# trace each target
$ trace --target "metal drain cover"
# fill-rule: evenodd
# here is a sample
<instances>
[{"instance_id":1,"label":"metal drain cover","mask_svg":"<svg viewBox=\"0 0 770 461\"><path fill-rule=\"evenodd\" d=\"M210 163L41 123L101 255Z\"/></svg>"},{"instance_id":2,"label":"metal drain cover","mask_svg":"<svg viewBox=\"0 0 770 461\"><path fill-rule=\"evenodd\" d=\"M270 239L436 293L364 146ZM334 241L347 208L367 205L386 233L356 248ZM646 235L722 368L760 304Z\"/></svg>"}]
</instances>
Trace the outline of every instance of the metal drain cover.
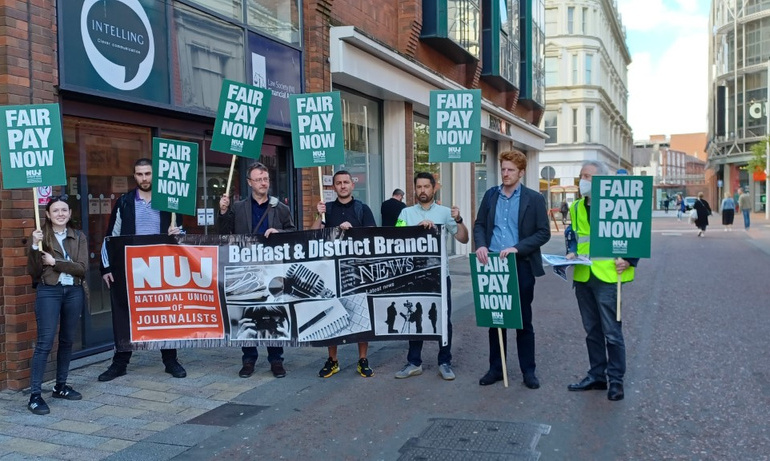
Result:
<instances>
[{"instance_id":1,"label":"metal drain cover","mask_svg":"<svg viewBox=\"0 0 770 461\"><path fill-rule=\"evenodd\" d=\"M231 427L257 414L269 406L262 406L227 403L200 415L186 422L186 424L192 424L216 426Z\"/></svg>"},{"instance_id":2,"label":"metal drain cover","mask_svg":"<svg viewBox=\"0 0 770 461\"><path fill-rule=\"evenodd\" d=\"M475 460L526 460L537 461L541 455L536 449L540 436L550 433L550 426L532 423L493 421L450 419L437 418L430 420L431 424L420 436L409 439L399 451L402 455L398 460L430 461L428 460L448 461L473 458Z\"/></svg>"}]
</instances>

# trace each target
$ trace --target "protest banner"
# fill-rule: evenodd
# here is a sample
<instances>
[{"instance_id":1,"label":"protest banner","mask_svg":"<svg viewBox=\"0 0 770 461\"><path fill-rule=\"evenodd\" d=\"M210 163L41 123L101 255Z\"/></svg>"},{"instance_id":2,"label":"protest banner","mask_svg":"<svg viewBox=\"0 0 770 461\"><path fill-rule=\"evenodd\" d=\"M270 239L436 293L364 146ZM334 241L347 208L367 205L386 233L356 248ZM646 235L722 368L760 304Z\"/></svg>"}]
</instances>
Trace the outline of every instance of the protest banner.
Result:
<instances>
[{"instance_id":1,"label":"protest banner","mask_svg":"<svg viewBox=\"0 0 770 461\"><path fill-rule=\"evenodd\" d=\"M230 194L233 173L237 156L240 155L258 160L260 156L269 104L272 94L270 90L249 85L225 79L220 94L220 98L211 145L211 149L219 152L228 153L233 155L225 193Z\"/></svg>"},{"instance_id":2,"label":"protest banner","mask_svg":"<svg viewBox=\"0 0 770 461\"><path fill-rule=\"evenodd\" d=\"M430 92L429 162L479 162L481 155L481 89L473 90L435 90Z\"/></svg>"},{"instance_id":3,"label":"protest banner","mask_svg":"<svg viewBox=\"0 0 770 461\"><path fill-rule=\"evenodd\" d=\"M409 226L405 228L355 228L342 232L337 228L272 234L269 239L256 235L164 235L108 237L106 241L115 280L112 286L117 302L112 305L116 347L121 350L187 347L252 346L256 345L325 346L352 342L403 339L448 341L446 275L443 263L446 259L444 232Z\"/></svg>"},{"instance_id":4,"label":"protest banner","mask_svg":"<svg viewBox=\"0 0 770 461\"><path fill-rule=\"evenodd\" d=\"M591 214L590 257L650 258L651 249L652 193L652 176L594 176L592 183Z\"/></svg>"},{"instance_id":5,"label":"protest banner","mask_svg":"<svg viewBox=\"0 0 770 461\"><path fill-rule=\"evenodd\" d=\"M340 164L344 163L344 142L340 95L339 91L329 93L297 94L289 95L294 159L295 167L299 168Z\"/></svg>"},{"instance_id":6,"label":"protest banner","mask_svg":"<svg viewBox=\"0 0 770 461\"><path fill-rule=\"evenodd\" d=\"M652 200L652 176L622 176L594 176L592 180L591 197L591 224L589 257L594 258L649 258L651 252ZM617 321L621 321L621 274L617 275Z\"/></svg>"},{"instance_id":7,"label":"protest banner","mask_svg":"<svg viewBox=\"0 0 770 461\"><path fill-rule=\"evenodd\" d=\"M489 253L487 265L483 265L479 262L475 254L469 254L477 327L523 329L515 254L508 255L506 259L501 259L498 253Z\"/></svg>"},{"instance_id":8,"label":"protest banner","mask_svg":"<svg viewBox=\"0 0 770 461\"><path fill-rule=\"evenodd\" d=\"M153 141L153 168L152 187L153 193L152 208L162 211L192 215L196 214L196 205L198 170L198 144L194 143L155 137Z\"/></svg>"},{"instance_id":9,"label":"protest banner","mask_svg":"<svg viewBox=\"0 0 770 461\"><path fill-rule=\"evenodd\" d=\"M66 185L66 178L60 109L58 104L40 104L38 105L10 106L0 107L0 116L3 122L0 137L0 151L2 155L2 165L3 185L5 189L31 188L45 186Z\"/></svg>"}]
</instances>

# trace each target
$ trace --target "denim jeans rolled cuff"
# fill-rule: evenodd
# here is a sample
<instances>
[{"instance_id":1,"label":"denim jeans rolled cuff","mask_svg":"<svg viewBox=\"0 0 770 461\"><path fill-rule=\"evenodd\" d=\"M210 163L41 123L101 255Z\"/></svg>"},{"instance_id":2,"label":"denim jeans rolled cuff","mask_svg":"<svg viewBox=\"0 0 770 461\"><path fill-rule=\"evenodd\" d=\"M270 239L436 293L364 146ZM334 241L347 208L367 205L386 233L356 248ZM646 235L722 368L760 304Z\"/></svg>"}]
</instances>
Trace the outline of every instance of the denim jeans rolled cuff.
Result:
<instances>
[{"instance_id":1,"label":"denim jeans rolled cuff","mask_svg":"<svg viewBox=\"0 0 770 461\"><path fill-rule=\"evenodd\" d=\"M451 277L446 278L448 296L447 297L447 330L448 340L446 346L440 343L437 360L438 365L447 364L451 364L452 358L451 348L452 340L452 331L451 314L452 310L451 299ZM409 348L407 356L407 362L418 367L422 364L421 354L423 345L423 341L419 340L411 340L409 343Z\"/></svg>"},{"instance_id":2,"label":"denim jeans rolled cuff","mask_svg":"<svg viewBox=\"0 0 770 461\"><path fill-rule=\"evenodd\" d=\"M46 365L55 339L58 327L59 335L56 376L56 383L66 383L68 375L73 343L80 316L84 307L84 292L82 286L78 285L65 286L59 285L49 285L38 284L35 309L37 328L37 339L31 367L31 394L40 394Z\"/></svg>"},{"instance_id":3,"label":"denim jeans rolled cuff","mask_svg":"<svg viewBox=\"0 0 770 461\"><path fill-rule=\"evenodd\" d=\"M242 348L242 364L251 363L256 363L259 355L258 350L256 346L247 346ZM269 347L267 349L269 363L283 362L284 347Z\"/></svg>"}]
</instances>

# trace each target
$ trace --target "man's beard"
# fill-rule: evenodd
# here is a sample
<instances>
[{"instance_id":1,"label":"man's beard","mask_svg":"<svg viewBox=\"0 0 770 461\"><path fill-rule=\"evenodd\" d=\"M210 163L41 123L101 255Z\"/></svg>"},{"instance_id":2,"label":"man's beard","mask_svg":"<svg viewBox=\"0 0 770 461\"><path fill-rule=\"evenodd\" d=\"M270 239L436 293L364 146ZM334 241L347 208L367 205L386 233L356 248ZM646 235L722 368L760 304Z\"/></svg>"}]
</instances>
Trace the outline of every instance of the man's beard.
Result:
<instances>
[{"instance_id":1,"label":"man's beard","mask_svg":"<svg viewBox=\"0 0 770 461\"><path fill-rule=\"evenodd\" d=\"M421 203L430 203L433 201L434 197L434 195L433 195L422 194L418 195L418 201ZM427 198L423 199L423 197L424 196Z\"/></svg>"},{"instance_id":2,"label":"man's beard","mask_svg":"<svg viewBox=\"0 0 770 461\"><path fill-rule=\"evenodd\" d=\"M147 192L152 190L152 182L145 184L138 184L138 187L143 191Z\"/></svg>"}]
</instances>

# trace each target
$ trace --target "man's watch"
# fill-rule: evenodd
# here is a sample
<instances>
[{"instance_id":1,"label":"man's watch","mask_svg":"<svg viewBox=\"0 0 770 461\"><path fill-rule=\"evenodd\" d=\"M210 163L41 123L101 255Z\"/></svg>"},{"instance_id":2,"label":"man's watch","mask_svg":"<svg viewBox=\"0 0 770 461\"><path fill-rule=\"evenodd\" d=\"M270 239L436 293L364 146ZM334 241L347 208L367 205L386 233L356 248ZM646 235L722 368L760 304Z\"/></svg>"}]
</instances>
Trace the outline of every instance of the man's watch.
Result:
<instances>
[{"instance_id":1,"label":"man's watch","mask_svg":"<svg viewBox=\"0 0 770 461\"><path fill-rule=\"evenodd\" d=\"M463 219L461 216L458 221L458 219L457 219L454 221L458 224L459 224L463 223Z\"/></svg>"}]
</instances>

